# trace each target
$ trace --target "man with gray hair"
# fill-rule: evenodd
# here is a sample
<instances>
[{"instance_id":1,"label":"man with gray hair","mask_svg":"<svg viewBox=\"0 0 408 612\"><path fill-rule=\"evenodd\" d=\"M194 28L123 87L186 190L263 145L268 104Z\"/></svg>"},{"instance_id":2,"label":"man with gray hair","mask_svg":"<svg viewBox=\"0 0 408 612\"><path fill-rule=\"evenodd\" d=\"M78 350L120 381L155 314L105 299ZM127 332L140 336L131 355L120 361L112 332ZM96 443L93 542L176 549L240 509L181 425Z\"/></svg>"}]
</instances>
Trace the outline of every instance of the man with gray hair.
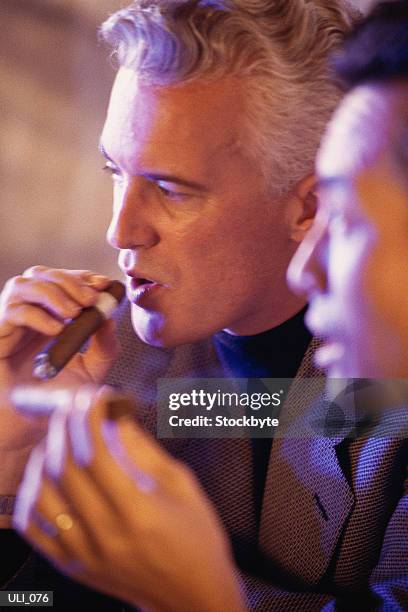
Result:
<instances>
[{"instance_id":1,"label":"man with gray hair","mask_svg":"<svg viewBox=\"0 0 408 612\"><path fill-rule=\"evenodd\" d=\"M306 302L289 291L286 280L287 265L312 222L315 210L314 157L325 126L341 94L330 79L327 59L351 27L351 14L339 0L199 1L173 2L142 0L113 15L102 27L103 37L112 45L119 68L100 145L114 183L114 212L107 238L120 251L119 264L126 277L131 316L124 315L118 331L124 348L105 379L113 358L114 332L109 324L96 334L84 356L76 356L58 377L59 385L106 380L131 390L138 401L139 418L153 430L156 383L159 378L238 377L285 378L314 375L311 363L314 344L302 321ZM285 461L286 450L269 440L189 440L170 441L167 448L197 474L229 533L250 609L316 609L332 602L350 578L349 551L341 551L341 535L351 511L351 494L332 445L320 445L319 460L311 461L312 446L298 457L296 474ZM0 312L0 380L10 386L28 382L32 353L62 329L63 321L92 303L108 281L85 271L56 270L37 265L9 282L2 293ZM2 476L0 494L11 496L22 474L28 449L43 433L10 410L1 457L13 469ZM358 590L368 571L363 563L352 580L352 589ZM23 582L23 569L6 586L14 590ZM74 605L74 589L65 589L67 607ZM285 505L291 502L291 512L285 516ZM168 609L177 609L177 602L171 601ZM300 445L293 439L292 452Z\"/></svg>"}]
</instances>

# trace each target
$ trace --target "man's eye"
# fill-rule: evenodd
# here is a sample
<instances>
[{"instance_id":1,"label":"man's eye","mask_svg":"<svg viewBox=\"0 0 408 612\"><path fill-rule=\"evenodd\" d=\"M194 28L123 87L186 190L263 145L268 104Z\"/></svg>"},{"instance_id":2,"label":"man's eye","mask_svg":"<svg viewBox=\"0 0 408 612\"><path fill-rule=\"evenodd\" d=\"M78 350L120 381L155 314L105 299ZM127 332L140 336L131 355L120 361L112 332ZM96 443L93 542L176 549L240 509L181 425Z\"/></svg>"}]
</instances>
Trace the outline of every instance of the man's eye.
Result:
<instances>
[{"instance_id":1,"label":"man's eye","mask_svg":"<svg viewBox=\"0 0 408 612\"><path fill-rule=\"evenodd\" d=\"M112 176L113 177L118 177L120 176L120 172L117 167L112 164L112 163L108 161L103 167L102 170L106 172Z\"/></svg>"},{"instance_id":2,"label":"man's eye","mask_svg":"<svg viewBox=\"0 0 408 612\"><path fill-rule=\"evenodd\" d=\"M181 201L185 200L188 196L188 194L172 190L159 183L156 183L159 190L166 198L175 201Z\"/></svg>"}]
</instances>

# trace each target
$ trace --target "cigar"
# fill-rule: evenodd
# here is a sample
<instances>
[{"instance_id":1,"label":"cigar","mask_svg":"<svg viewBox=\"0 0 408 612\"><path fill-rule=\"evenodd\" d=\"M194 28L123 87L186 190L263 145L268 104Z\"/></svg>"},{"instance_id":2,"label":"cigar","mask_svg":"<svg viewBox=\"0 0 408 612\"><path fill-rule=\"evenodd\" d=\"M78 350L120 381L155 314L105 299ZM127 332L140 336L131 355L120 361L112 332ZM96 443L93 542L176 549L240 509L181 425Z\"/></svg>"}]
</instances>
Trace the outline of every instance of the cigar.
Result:
<instances>
[{"instance_id":1,"label":"cigar","mask_svg":"<svg viewBox=\"0 0 408 612\"><path fill-rule=\"evenodd\" d=\"M16 408L24 413L32 415L50 416L56 410L68 405L73 401L81 401L82 398L87 396L90 392L86 385L77 389L62 388L50 389L41 386L29 385L19 386L12 389L9 397L11 402ZM105 419L111 421L115 421L125 417L130 417L134 418L135 412L135 402L133 396L126 392L117 390L112 388L115 394L107 400L105 408Z\"/></svg>"},{"instance_id":2,"label":"cigar","mask_svg":"<svg viewBox=\"0 0 408 612\"><path fill-rule=\"evenodd\" d=\"M33 363L33 377L42 380L48 380L54 378L83 346L87 341L113 313L125 296L125 286L118 281L113 281L106 289L99 294L97 302L91 307L84 308L80 314L69 322L64 328L40 353L35 356Z\"/></svg>"}]
</instances>

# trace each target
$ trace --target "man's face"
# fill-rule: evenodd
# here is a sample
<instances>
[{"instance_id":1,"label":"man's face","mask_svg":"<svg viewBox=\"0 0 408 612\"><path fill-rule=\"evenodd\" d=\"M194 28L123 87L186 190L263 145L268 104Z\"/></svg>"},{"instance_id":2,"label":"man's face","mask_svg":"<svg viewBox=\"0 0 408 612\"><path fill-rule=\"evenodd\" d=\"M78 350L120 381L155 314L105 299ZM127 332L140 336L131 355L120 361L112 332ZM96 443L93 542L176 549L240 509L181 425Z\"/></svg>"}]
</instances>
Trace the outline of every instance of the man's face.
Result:
<instances>
[{"instance_id":1,"label":"man's face","mask_svg":"<svg viewBox=\"0 0 408 612\"><path fill-rule=\"evenodd\" d=\"M156 346L172 346L205 338L222 329L244 335L258 333L282 322L297 310L299 302L287 288L285 272L296 245L290 238L287 217L282 211L284 205L266 195L260 170L245 152L242 127L243 120L242 95L236 82L226 80L211 84L198 82L174 87L154 87L141 84L133 70L121 68L116 79L101 142L114 177L114 214L107 236L111 245L120 250L119 265L128 276L128 297L132 304L133 327L142 340Z\"/></svg>"},{"instance_id":2,"label":"man's face","mask_svg":"<svg viewBox=\"0 0 408 612\"><path fill-rule=\"evenodd\" d=\"M372 84L358 87L347 96L332 121L319 153L317 167L320 184L318 213L314 225L297 252L289 268L288 277L293 288L307 294L311 304L307 316L307 322L312 332L325 338L325 346L318 352L316 360L331 376L350 377L408 377L408 210L408 182L403 160L408 154L408 118L405 103L408 93L408 83L384 85Z\"/></svg>"}]
</instances>

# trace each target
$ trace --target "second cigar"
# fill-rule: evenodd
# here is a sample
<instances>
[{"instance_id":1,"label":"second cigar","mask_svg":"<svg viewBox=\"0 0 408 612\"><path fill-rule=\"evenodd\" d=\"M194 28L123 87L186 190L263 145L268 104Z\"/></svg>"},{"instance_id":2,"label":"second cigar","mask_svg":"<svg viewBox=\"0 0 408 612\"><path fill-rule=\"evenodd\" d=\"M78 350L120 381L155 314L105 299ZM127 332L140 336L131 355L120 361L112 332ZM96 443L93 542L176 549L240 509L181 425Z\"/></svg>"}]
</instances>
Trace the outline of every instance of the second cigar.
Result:
<instances>
[{"instance_id":1,"label":"second cigar","mask_svg":"<svg viewBox=\"0 0 408 612\"><path fill-rule=\"evenodd\" d=\"M55 377L88 340L106 320L110 318L124 297L126 292L124 285L118 281L113 281L106 289L99 294L97 301L93 306L83 309L81 313L67 324L59 335L54 338L34 359L33 366L33 376L42 380L47 380Z\"/></svg>"}]
</instances>

